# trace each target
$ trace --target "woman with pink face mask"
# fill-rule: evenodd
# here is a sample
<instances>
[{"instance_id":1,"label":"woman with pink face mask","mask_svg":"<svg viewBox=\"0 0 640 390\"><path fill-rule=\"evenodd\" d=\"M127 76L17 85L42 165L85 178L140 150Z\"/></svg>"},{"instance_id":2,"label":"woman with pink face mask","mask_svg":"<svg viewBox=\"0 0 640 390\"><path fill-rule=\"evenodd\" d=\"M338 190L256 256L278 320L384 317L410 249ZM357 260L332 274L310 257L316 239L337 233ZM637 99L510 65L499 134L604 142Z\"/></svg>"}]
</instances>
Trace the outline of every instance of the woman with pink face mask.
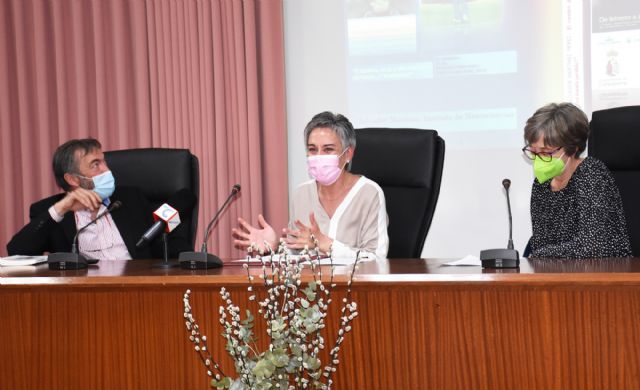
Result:
<instances>
[{"instance_id":1,"label":"woman with pink face mask","mask_svg":"<svg viewBox=\"0 0 640 390\"><path fill-rule=\"evenodd\" d=\"M356 143L355 131L349 120L342 115L329 112L323 112L314 116L304 129L304 136L307 153L308 172L312 179L298 186L292 198L289 227L282 230L288 248L294 250L313 248L316 241L320 251L326 254L331 253L334 258L354 258L359 250L361 258L378 259L386 258L388 247L387 227L388 223L384 194L377 184L363 176L352 174L349 170L350 162L354 154ZM234 243L238 248L245 249L252 243L258 245L261 250L265 250L265 241L273 248L277 246L279 238L274 229L259 214L257 227L252 226L243 219L239 219L239 228L233 229Z\"/></svg>"}]
</instances>

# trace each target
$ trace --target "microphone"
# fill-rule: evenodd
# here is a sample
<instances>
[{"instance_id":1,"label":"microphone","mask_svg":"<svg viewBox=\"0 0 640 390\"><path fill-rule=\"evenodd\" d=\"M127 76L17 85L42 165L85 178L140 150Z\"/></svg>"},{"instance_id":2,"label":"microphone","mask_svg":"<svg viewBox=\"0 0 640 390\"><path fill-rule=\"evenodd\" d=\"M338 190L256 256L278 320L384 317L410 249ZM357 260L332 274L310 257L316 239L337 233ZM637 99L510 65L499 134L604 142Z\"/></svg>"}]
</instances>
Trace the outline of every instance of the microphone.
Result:
<instances>
[{"instance_id":1,"label":"microphone","mask_svg":"<svg viewBox=\"0 0 640 390\"><path fill-rule=\"evenodd\" d=\"M107 209L98 215L92 220L84 226L79 229L76 233L73 239L72 248L71 253L79 253L78 244L78 235L91 225L96 223L100 219L106 215L117 209L122 205L122 201L115 201L109 205Z\"/></svg>"},{"instance_id":2,"label":"microphone","mask_svg":"<svg viewBox=\"0 0 640 390\"><path fill-rule=\"evenodd\" d=\"M107 209L98 215L88 223L79 229L77 231L73 239L71 253L65 252L59 252L48 255L47 260L50 269L58 270L73 269L82 269L87 268L88 264L93 264L97 263L97 260L87 260L83 255L79 253L78 242L79 234L87 228L108 214L122 206L122 201L114 201L109 205Z\"/></svg>"},{"instance_id":3,"label":"microphone","mask_svg":"<svg viewBox=\"0 0 640 390\"><path fill-rule=\"evenodd\" d=\"M512 214L510 205L509 190L511 184L510 180L505 178L502 182L502 184L505 190L508 210L509 226L509 235L508 244L506 249L492 249L482 250L480 253L480 259L483 268L519 268L519 253L514 248L512 237Z\"/></svg>"},{"instance_id":4,"label":"microphone","mask_svg":"<svg viewBox=\"0 0 640 390\"><path fill-rule=\"evenodd\" d=\"M182 252L179 256L179 261L182 268L189 269L202 269L223 267L222 261L218 256L208 253L207 248L207 242L210 236L213 227L218 220L223 211L225 210L234 197L239 193L241 188L240 184L235 184L226 200L216 213L207 226L205 230L204 237L200 252Z\"/></svg>"},{"instance_id":5,"label":"microphone","mask_svg":"<svg viewBox=\"0 0 640 390\"><path fill-rule=\"evenodd\" d=\"M222 206L216 213L212 219L209 223L206 228L202 245L201 252L207 252L207 242L211 232L211 229L215 222L217 222L219 216L225 209L235 195L240 192L241 187L240 184L235 184L232 188L231 192Z\"/></svg>"},{"instance_id":6,"label":"microphone","mask_svg":"<svg viewBox=\"0 0 640 390\"><path fill-rule=\"evenodd\" d=\"M503 179L502 184L505 189L506 196L508 209L509 229L509 237L507 249L514 249L514 247L512 237L512 214L510 205L509 190L511 183L510 179L507 178Z\"/></svg>"},{"instance_id":7,"label":"microphone","mask_svg":"<svg viewBox=\"0 0 640 390\"><path fill-rule=\"evenodd\" d=\"M189 190L185 188L176 192L167 202L163 204L154 212L153 217L155 221L140 238L136 245L138 248L152 241L162 232L171 233L180 223L180 214L185 215L188 211L192 209L196 201L195 195Z\"/></svg>"}]
</instances>

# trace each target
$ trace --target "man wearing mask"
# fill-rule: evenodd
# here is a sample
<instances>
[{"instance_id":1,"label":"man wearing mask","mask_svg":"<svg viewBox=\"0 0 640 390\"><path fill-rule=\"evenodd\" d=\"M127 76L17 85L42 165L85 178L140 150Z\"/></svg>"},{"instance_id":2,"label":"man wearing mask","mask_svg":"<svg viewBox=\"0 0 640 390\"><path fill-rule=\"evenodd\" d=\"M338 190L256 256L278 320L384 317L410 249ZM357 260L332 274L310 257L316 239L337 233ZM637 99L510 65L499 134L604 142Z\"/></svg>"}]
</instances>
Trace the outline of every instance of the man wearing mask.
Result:
<instances>
[{"instance_id":1,"label":"man wearing mask","mask_svg":"<svg viewBox=\"0 0 640 390\"><path fill-rule=\"evenodd\" d=\"M71 249L74 237L78 229L86 225L99 214L105 211L112 202L120 201L123 205L111 214L105 216L90 226L78 236L79 252L89 259L106 260L126 260L134 258L162 258L162 249L158 239L151 245L136 249L136 242L153 222L151 205L138 188L132 187L116 187L114 178L106 163L100 142L90 138L69 141L58 147L53 156L53 169L56 182L66 192L38 201L30 206L30 222L17 233L7 245L8 254L38 255L48 252L67 252ZM169 257L176 257L180 251L192 250L189 245L185 229L178 227L169 237Z\"/></svg>"}]
</instances>

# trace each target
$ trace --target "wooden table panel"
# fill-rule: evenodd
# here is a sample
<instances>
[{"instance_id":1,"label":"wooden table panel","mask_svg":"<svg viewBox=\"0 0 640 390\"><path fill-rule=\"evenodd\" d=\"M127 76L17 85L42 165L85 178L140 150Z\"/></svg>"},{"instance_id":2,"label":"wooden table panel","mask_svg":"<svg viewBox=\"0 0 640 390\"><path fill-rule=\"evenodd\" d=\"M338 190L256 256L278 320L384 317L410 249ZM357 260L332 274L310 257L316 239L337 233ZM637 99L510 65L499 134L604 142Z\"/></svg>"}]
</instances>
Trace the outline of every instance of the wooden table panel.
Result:
<instances>
[{"instance_id":1,"label":"wooden table panel","mask_svg":"<svg viewBox=\"0 0 640 390\"><path fill-rule=\"evenodd\" d=\"M360 314L342 348L336 380L338 389L516 389L640 389L640 259L618 260L605 259L577 262L524 262L519 273L489 273L477 267L445 267L440 260L394 260L380 264L363 264L353 288ZM182 294L191 287L193 311L217 356L223 357L223 368L231 372L233 367L226 356L218 322L219 288L227 285L235 302L248 302L243 268L231 266L219 270L199 271L150 269L148 261L104 264L89 270L56 272L40 267L13 270L0 268L0 388L5 389L206 389L208 381L184 330ZM339 307L334 304L329 317L328 339L334 339ZM345 293L345 269L339 269L338 287L334 291L336 304Z\"/></svg>"}]
</instances>

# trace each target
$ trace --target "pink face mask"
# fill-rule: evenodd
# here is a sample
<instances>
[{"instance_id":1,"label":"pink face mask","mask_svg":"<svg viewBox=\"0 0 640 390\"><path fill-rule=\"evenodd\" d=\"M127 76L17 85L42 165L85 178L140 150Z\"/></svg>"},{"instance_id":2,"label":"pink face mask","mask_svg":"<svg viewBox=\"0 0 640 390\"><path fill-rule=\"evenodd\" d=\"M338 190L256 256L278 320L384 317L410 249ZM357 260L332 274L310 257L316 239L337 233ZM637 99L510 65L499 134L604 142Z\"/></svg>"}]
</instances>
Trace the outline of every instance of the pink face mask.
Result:
<instances>
[{"instance_id":1,"label":"pink face mask","mask_svg":"<svg viewBox=\"0 0 640 390\"><path fill-rule=\"evenodd\" d=\"M326 186L335 183L342 173L342 167L339 166L339 158L344 152L340 155L322 155L308 156L307 158L309 175L315 179L319 183Z\"/></svg>"}]
</instances>

